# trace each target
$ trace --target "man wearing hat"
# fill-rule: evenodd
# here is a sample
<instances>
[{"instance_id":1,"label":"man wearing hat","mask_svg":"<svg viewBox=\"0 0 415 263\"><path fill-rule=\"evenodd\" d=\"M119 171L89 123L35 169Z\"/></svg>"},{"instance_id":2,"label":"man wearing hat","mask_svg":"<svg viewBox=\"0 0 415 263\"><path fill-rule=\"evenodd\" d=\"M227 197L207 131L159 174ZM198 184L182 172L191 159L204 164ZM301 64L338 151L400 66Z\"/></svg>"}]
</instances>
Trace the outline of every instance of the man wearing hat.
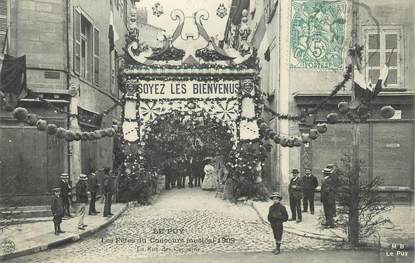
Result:
<instances>
[{"instance_id":1,"label":"man wearing hat","mask_svg":"<svg viewBox=\"0 0 415 263\"><path fill-rule=\"evenodd\" d=\"M281 193L275 192L270 197L270 198L274 203L270 206L268 216L268 221L270 222L273 232L276 243L276 249L273 250L273 253L277 255L278 254L280 253L280 249L283 231L283 223L287 221L288 219L288 214L284 205L283 206L280 202L282 199Z\"/></svg>"},{"instance_id":2,"label":"man wearing hat","mask_svg":"<svg viewBox=\"0 0 415 263\"><path fill-rule=\"evenodd\" d=\"M307 212L308 208L308 204L309 202L310 210L311 214L314 214L314 196L315 190L318 185L318 181L316 177L312 174L312 172L310 168L306 168L305 171L305 177L304 175L302 179L303 181L303 212Z\"/></svg>"},{"instance_id":3,"label":"man wearing hat","mask_svg":"<svg viewBox=\"0 0 415 263\"><path fill-rule=\"evenodd\" d=\"M70 212L70 206L71 192L71 188L69 184L69 177L68 173L61 173L60 178L61 179L60 184L61 197L63 204L64 210L67 216L71 217Z\"/></svg>"},{"instance_id":4,"label":"man wearing hat","mask_svg":"<svg viewBox=\"0 0 415 263\"><path fill-rule=\"evenodd\" d=\"M96 211L95 205L96 199L96 195L98 191L99 186L97 177L95 173L93 171L88 178L88 187L91 197L89 208L89 215L95 215L99 212Z\"/></svg>"},{"instance_id":5,"label":"man wearing hat","mask_svg":"<svg viewBox=\"0 0 415 263\"><path fill-rule=\"evenodd\" d=\"M86 209L87 204L88 206L87 182L88 178L85 174L81 174L79 177L79 181L76 185L76 192L77 202L79 203L78 214L80 218L79 217L78 225L78 229L83 230L85 230L86 225L84 224L84 220Z\"/></svg>"},{"instance_id":6,"label":"man wearing hat","mask_svg":"<svg viewBox=\"0 0 415 263\"><path fill-rule=\"evenodd\" d=\"M329 166L323 169L323 175L324 177L322 181L321 190L321 200L323 207L325 218L325 222L326 223L322 224L328 228L334 228L334 218L336 215L336 180L333 175L333 167Z\"/></svg>"},{"instance_id":7,"label":"man wearing hat","mask_svg":"<svg viewBox=\"0 0 415 263\"><path fill-rule=\"evenodd\" d=\"M53 217L54 227L54 231L55 235L59 235L59 233L65 233L65 232L61 230L60 225L62 221L62 217L64 216L64 208L62 200L60 196L61 190L60 188L54 188L53 190L52 188L53 196L51 202L51 210Z\"/></svg>"},{"instance_id":8,"label":"man wearing hat","mask_svg":"<svg viewBox=\"0 0 415 263\"><path fill-rule=\"evenodd\" d=\"M290 207L292 216L290 220L290 221L294 221L294 220L298 223L302 221L301 206L302 193L303 187L302 180L299 176L299 172L298 169L292 169L293 178L290 181L288 188L289 195L290 201Z\"/></svg>"}]
</instances>

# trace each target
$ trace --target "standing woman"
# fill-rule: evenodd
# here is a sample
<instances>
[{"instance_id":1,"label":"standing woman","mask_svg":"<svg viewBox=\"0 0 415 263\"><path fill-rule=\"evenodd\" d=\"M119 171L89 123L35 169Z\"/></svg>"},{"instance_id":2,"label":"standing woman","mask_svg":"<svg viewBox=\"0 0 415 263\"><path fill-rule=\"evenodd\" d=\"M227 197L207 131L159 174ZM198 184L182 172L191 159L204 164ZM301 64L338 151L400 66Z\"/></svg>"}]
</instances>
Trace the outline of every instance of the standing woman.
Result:
<instances>
[{"instance_id":1,"label":"standing woman","mask_svg":"<svg viewBox=\"0 0 415 263\"><path fill-rule=\"evenodd\" d=\"M206 164L204 167L205 178L204 179L201 188L204 190L216 190L218 177L217 171L215 167L215 162L213 158L212 157L208 157L204 160L208 162Z\"/></svg>"}]
</instances>

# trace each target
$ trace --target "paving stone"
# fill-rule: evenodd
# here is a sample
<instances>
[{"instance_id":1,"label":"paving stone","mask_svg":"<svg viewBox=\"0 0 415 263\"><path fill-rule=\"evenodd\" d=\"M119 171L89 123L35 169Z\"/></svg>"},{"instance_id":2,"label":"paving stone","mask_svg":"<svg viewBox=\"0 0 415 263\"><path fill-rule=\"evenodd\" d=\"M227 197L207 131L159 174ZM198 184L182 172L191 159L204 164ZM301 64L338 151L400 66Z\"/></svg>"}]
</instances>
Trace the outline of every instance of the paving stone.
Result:
<instances>
[{"instance_id":1,"label":"paving stone","mask_svg":"<svg viewBox=\"0 0 415 263\"><path fill-rule=\"evenodd\" d=\"M125 258L134 259L174 255L181 255L244 251L245 252L270 251L274 248L274 241L271 228L260 220L254 210L249 206L234 205L228 202L215 198L213 193L192 189L182 189L169 191L161 195L157 202L151 206L130 208L109 227L79 242L60 248L9 261L12 262L80 262L84 259L90 260L99 259L108 260L113 258L119 260ZM284 232L282 248L286 250L297 249L335 249L335 244L325 241L300 237ZM162 234L155 233L161 229L172 233Z\"/></svg>"}]
</instances>

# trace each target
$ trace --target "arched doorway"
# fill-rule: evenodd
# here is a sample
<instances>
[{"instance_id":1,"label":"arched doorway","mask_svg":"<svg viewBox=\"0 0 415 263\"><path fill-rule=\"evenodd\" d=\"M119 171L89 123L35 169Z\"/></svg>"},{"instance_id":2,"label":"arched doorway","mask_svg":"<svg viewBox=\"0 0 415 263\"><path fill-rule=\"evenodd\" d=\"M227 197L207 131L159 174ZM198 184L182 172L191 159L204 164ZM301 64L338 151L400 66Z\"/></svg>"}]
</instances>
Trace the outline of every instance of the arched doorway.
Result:
<instances>
[{"instance_id":1,"label":"arched doorway","mask_svg":"<svg viewBox=\"0 0 415 263\"><path fill-rule=\"evenodd\" d=\"M149 123L143 130L147 132L143 136L144 147L143 162L145 169L154 171L165 175L165 188L168 189L176 187L180 188L201 186L204 176L203 166L206 164L208 158L212 158L221 169L217 174L217 183L216 187L219 189L226 179L228 172L227 166L232 162L231 153L232 149L236 149L236 140L233 134L233 129L228 124L217 117L205 111L197 111L189 115L179 111L175 111L159 116Z\"/></svg>"}]
</instances>

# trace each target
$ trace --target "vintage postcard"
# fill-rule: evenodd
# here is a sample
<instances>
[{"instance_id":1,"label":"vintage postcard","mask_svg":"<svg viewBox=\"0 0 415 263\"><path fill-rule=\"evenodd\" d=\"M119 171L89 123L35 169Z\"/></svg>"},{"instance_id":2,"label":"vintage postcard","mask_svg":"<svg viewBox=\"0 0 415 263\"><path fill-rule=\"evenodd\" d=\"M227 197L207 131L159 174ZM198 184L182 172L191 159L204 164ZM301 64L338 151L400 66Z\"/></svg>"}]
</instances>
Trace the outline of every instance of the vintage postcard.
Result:
<instances>
[{"instance_id":1,"label":"vintage postcard","mask_svg":"<svg viewBox=\"0 0 415 263\"><path fill-rule=\"evenodd\" d=\"M100 263L111 262L130 263L219 262L228 263L311 262L414 262L415 85L415 2L411 0L46 0L0 0L0 262L13 263Z\"/></svg>"}]
</instances>

